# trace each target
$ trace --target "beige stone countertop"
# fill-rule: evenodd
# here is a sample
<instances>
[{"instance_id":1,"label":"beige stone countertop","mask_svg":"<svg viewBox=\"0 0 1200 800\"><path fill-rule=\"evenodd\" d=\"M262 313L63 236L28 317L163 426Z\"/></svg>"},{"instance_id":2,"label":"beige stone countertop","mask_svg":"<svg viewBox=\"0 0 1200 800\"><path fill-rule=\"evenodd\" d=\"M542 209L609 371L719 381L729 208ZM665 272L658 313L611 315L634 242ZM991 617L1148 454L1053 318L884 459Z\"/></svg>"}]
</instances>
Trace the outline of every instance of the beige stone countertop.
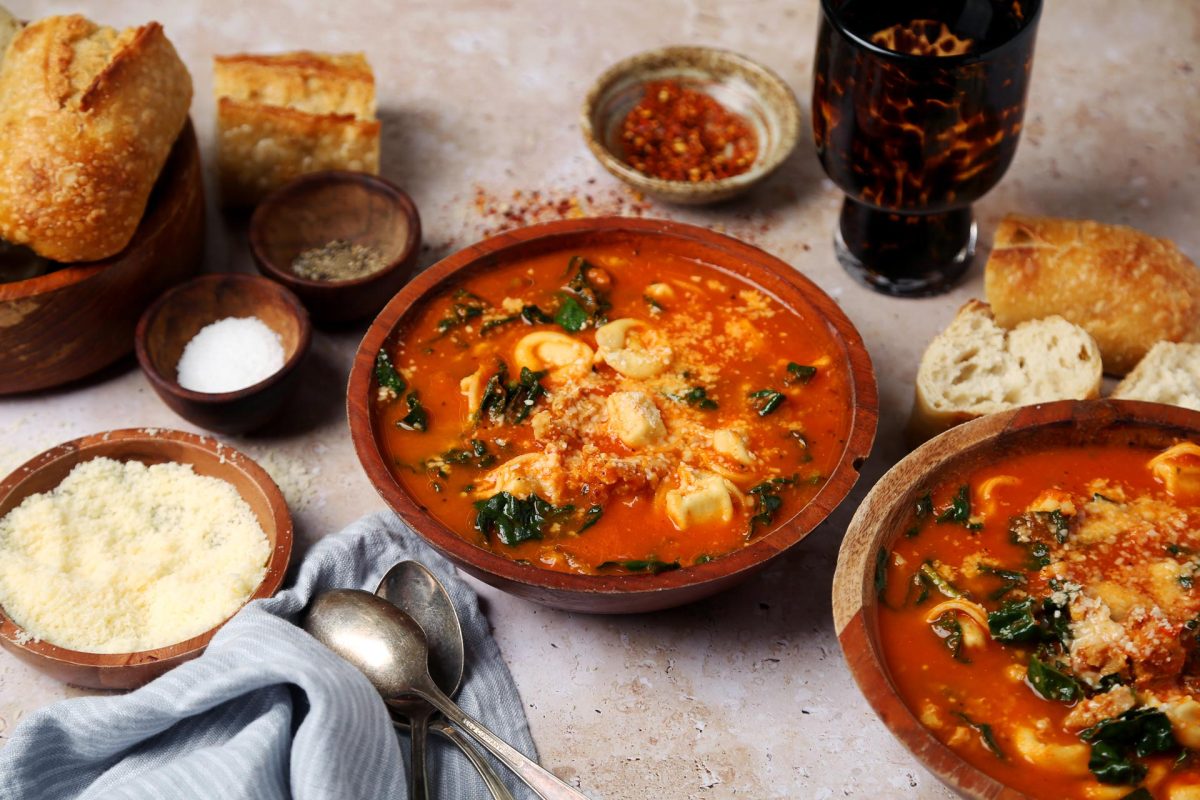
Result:
<instances>
[{"instance_id":1,"label":"beige stone countertop","mask_svg":"<svg viewBox=\"0 0 1200 800\"><path fill-rule=\"evenodd\" d=\"M879 378L882 420L874 453L855 492L832 517L792 552L738 588L683 609L635 617L590 617L547 610L483 586L486 611L521 691L543 763L596 798L944 798L950 795L892 738L857 692L833 636L829 595L837 548L851 512L876 478L904 452L900 432L910 409L914 375L923 346L967 298L981 295L981 270L997 220L1007 211L1082 217L1132 225L1173 240L1200 258L1200 6L1191 0L1132 4L1115 0L1057 0L1047 5L1039 33L1023 140L1005 180L978 205L981 251L967 281L947 296L925 300L888 299L855 285L834 260L830 238L842 195L823 175L807 130L818 1L763 0L528 0L341 0L337 2L213 0L6 0L19 18L82 11L101 22L124 25L159 19L193 72L197 91L193 109L208 166L214 162L210 59L214 54L292 49L365 50L375 70L384 129L383 173L412 194L426 228L423 267L507 224L502 208L531 210L539 222L566 213L645 213L714 227L767 249L807 275L838 301L863 333ZM776 175L745 198L709 211L641 204L595 163L578 134L577 115L586 87L612 62L645 49L673 43L708 44L740 51L775 69L793 88L805 113L802 144ZM303 388L268 431L229 440L263 463L284 487L297 521L301 548L382 505L352 454L342 388L364 326L334 334L317 332ZM86 433L131 426L191 427L161 404L131 359L79 385L26 397L0 398L0 474L44 448ZM31 709L77 693L1 654L0 659L0 738ZM252 270L244 231L236 229L211 207L206 269Z\"/></svg>"}]
</instances>

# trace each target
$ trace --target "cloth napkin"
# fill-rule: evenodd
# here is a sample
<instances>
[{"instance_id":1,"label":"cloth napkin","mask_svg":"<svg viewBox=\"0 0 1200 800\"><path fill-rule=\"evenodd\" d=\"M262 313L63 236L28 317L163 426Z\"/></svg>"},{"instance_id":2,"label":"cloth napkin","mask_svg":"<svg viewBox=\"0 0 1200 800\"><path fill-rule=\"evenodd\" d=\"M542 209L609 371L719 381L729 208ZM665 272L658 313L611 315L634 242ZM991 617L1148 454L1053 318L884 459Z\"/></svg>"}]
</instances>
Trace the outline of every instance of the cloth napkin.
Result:
<instances>
[{"instance_id":1,"label":"cloth napkin","mask_svg":"<svg viewBox=\"0 0 1200 800\"><path fill-rule=\"evenodd\" d=\"M0 798L7 800L121 799L238 800L377 800L406 797L407 736L398 740L381 699L364 676L297 626L301 613L314 593L339 586L373 591L381 577L398 560L415 559L429 567L447 588L460 614L466 645L466 675L457 700L464 709L532 759L537 757L518 692L471 589L452 568L392 513L369 515L314 546L297 571L294 585L271 598L250 603L218 632L204 654L129 694L66 700L35 711L21 722L0 754ZM446 800L491 797L468 762L448 744L431 735L428 766L433 797ZM535 796L496 762L492 762L518 799Z\"/></svg>"}]
</instances>

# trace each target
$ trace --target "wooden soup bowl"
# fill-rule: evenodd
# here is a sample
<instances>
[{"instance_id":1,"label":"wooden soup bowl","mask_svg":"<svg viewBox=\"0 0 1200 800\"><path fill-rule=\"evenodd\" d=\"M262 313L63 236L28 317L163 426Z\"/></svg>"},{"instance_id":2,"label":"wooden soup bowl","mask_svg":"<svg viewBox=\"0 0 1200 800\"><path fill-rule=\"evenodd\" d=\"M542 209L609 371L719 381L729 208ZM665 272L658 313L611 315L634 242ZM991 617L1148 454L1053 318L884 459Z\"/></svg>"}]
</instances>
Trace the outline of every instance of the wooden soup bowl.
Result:
<instances>
[{"instance_id":1,"label":"wooden soup bowl","mask_svg":"<svg viewBox=\"0 0 1200 800\"><path fill-rule=\"evenodd\" d=\"M348 387L348 415L355 449L368 477L385 502L431 545L465 571L483 581L518 596L553 607L589 613L635 613L673 607L706 597L745 579L803 539L839 505L858 478L858 470L870 451L877 424L877 390L870 358L856 329L833 300L791 266L759 249L706 229L674 222L614 217L560 221L519 229L484 240L441 261L414 279L387 305L368 330L355 358ZM562 252L565 258L587 248L614 243L634 243L649 252L670 252L748 281L798 314L823 322L839 347L837 363L848 375L853 408L844 450L827 481L811 501L775 529L740 550L707 563L652 575L594 576L556 572L518 563L469 542L437 520L391 473L380 438L371 381L376 355L406 322L411 310L477 273L547 253Z\"/></svg>"},{"instance_id":2,"label":"wooden soup bowl","mask_svg":"<svg viewBox=\"0 0 1200 800\"><path fill-rule=\"evenodd\" d=\"M149 465L167 462L190 464L197 474L218 478L232 484L250 507L272 546L265 576L246 602L273 595L282 583L292 550L293 532L291 517L284 496L267 473L245 455L213 438L179 431L147 429L125 429L90 435L64 443L31 459L0 482L0 518L31 495L51 490L63 480L75 465L101 456L123 461L137 460ZM140 652L99 654L73 650L38 640L22 641L22 631L0 607L0 646L34 668L68 684L97 689L131 689L146 683L181 663L200 655L223 622L196 637L165 647Z\"/></svg>"},{"instance_id":3,"label":"wooden soup bowl","mask_svg":"<svg viewBox=\"0 0 1200 800\"><path fill-rule=\"evenodd\" d=\"M1065 446L1119 445L1162 449L1182 438L1200 439L1200 412L1160 404L1118 400L1058 401L987 416L951 429L918 448L889 470L869 493L854 516L841 545L833 585L834 627L850 670L866 700L888 728L931 773L962 797L989 800L1027 798L1026 794L1013 789L982 772L937 739L904 704L893 683L881 649L878 634L878 602L874 579L878 554L887 551L910 520L914 502L926 490L982 464L1018 454Z\"/></svg>"},{"instance_id":4,"label":"wooden soup bowl","mask_svg":"<svg viewBox=\"0 0 1200 800\"><path fill-rule=\"evenodd\" d=\"M127 248L106 260L67 265L51 273L12 283L0 283L0 394L26 392L61 385L94 373L132 351L134 344L134 330L140 314L155 296L199 271L203 252L205 207L200 158L194 129L189 121L178 138L149 199L144 217Z\"/></svg>"}]
</instances>

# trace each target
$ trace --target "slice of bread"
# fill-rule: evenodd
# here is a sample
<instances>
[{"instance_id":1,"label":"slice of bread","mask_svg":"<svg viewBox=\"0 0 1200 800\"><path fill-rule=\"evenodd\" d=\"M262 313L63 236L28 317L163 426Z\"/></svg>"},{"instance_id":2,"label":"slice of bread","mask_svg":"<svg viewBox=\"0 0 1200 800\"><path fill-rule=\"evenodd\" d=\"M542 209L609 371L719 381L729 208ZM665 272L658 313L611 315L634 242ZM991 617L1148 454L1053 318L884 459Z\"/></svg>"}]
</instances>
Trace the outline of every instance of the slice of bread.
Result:
<instances>
[{"instance_id":1,"label":"slice of bread","mask_svg":"<svg viewBox=\"0 0 1200 800\"><path fill-rule=\"evenodd\" d=\"M1099 349L1094 339L1081 328L1057 316L1025 322L1008 332L996 323L988 304L973 300L963 306L949 326L930 343L922 359L916 381L916 398L907 434L914 445L964 421L1029 404L1065 399L1084 399L1098 397L1103 373Z\"/></svg>"},{"instance_id":2,"label":"slice of bread","mask_svg":"<svg viewBox=\"0 0 1200 800\"><path fill-rule=\"evenodd\" d=\"M1112 398L1140 400L1180 406L1200 411L1200 343L1179 343L1160 341L1153 346L1146 355L1116 388L1112 394Z\"/></svg>"},{"instance_id":3,"label":"slice of bread","mask_svg":"<svg viewBox=\"0 0 1200 800\"><path fill-rule=\"evenodd\" d=\"M21 28L19 21L6 9L0 5L0 65L2 65L7 48L10 42Z\"/></svg>"},{"instance_id":4,"label":"slice of bread","mask_svg":"<svg viewBox=\"0 0 1200 800\"><path fill-rule=\"evenodd\" d=\"M341 169L379 174L381 124L376 118L375 76L362 53L327 54L302 51L271 55L244 54L214 57L214 91L217 98L218 164L222 202L231 207L249 207L260 201L266 194L302 174L329 169Z\"/></svg>"}]
</instances>

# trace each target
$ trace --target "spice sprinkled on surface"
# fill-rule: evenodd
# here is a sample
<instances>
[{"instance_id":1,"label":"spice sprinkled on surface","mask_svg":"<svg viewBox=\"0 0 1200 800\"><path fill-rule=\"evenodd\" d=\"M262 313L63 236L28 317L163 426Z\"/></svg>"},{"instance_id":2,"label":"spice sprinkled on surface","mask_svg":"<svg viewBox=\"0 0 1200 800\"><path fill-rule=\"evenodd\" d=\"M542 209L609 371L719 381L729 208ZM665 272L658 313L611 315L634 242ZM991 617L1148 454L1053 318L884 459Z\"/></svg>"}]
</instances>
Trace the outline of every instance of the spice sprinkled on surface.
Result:
<instances>
[{"instance_id":1,"label":"spice sprinkled on surface","mask_svg":"<svg viewBox=\"0 0 1200 800\"><path fill-rule=\"evenodd\" d=\"M296 275L304 279L334 282L358 279L374 274L384 269L388 265L382 254L375 248L342 240L333 240L324 245L306 250L299 254L292 263L291 268Z\"/></svg>"},{"instance_id":2,"label":"spice sprinkled on surface","mask_svg":"<svg viewBox=\"0 0 1200 800\"><path fill-rule=\"evenodd\" d=\"M234 391L254 385L272 375L284 366L285 354L281 337L257 317L237 318L229 317L205 326L186 344L177 368L177 382L184 388L196 392L215 393Z\"/></svg>"},{"instance_id":3,"label":"spice sprinkled on surface","mask_svg":"<svg viewBox=\"0 0 1200 800\"><path fill-rule=\"evenodd\" d=\"M749 123L742 117L731 112L710 96L671 79L646 83L644 96L623 121L622 138L625 159L630 166L651 177L667 180L697 182L722 179L746 172L752 165L757 154L757 138Z\"/></svg>"}]
</instances>

